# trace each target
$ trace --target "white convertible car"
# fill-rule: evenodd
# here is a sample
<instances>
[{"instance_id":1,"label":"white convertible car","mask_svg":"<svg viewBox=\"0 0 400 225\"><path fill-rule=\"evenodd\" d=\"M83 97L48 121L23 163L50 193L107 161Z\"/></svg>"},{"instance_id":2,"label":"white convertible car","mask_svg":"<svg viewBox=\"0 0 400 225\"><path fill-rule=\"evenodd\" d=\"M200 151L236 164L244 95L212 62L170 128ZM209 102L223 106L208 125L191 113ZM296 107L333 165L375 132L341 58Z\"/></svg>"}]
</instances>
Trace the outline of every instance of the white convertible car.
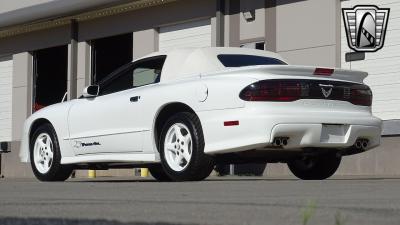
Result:
<instances>
[{"instance_id":1,"label":"white convertible car","mask_svg":"<svg viewBox=\"0 0 400 225\"><path fill-rule=\"evenodd\" d=\"M22 162L30 162L35 176L42 181L65 181L74 169L98 169L148 167L152 175L160 181L189 181L206 179L217 163L282 162L287 164L295 176L302 179L325 179L334 174L339 166L342 156L360 153L378 146L380 142L381 120L371 114L372 93L369 87L362 82L368 73L348 70L289 65L278 55L267 51L233 48L178 49L167 53L154 53L121 67L99 83L86 88L80 98L47 107L33 114L25 123L20 155Z\"/></svg>"}]
</instances>

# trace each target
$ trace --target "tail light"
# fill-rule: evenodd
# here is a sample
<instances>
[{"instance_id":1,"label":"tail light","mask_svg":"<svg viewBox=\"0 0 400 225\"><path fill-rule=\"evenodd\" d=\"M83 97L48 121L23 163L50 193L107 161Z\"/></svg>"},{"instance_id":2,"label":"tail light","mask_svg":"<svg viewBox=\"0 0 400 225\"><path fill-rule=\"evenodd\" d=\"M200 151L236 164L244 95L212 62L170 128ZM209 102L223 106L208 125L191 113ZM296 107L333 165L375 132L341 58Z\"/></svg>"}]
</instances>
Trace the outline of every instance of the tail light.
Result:
<instances>
[{"instance_id":1,"label":"tail light","mask_svg":"<svg viewBox=\"0 0 400 225\"><path fill-rule=\"evenodd\" d=\"M242 100L249 101L264 101L287 102L295 101L301 99L320 99L344 101L351 102L352 104L366 106L371 106L372 102L372 93L369 87L365 85L345 82L318 80L291 80L278 79L274 80L264 80L252 84L243 89L239 95Z\"/></svg>"},{"instance_id":2,"label":"tail light","mask_svg":"<svg viewBox=\"0 0 400 225\"><path fill-rule=\"evenodd\" d=\"M351 89L351 93L350 102L356 105L371 106L372 104L372 92L368 86L364 85L359 85L359 87Z\"/></svg>"},{"instance_id":3,"label":"tail light","mask_svg":"<svg viewBox=\"0 0 400 225\"><path fill-rule=\"evenodd\" d=\"M243 90L240 94L240 98L246 101L292 101L299 100L301 97L302 88L300 83L296 81L284 80L268 80L264 81L261 81L250 85Z\"/></svg>"}]
</instances>

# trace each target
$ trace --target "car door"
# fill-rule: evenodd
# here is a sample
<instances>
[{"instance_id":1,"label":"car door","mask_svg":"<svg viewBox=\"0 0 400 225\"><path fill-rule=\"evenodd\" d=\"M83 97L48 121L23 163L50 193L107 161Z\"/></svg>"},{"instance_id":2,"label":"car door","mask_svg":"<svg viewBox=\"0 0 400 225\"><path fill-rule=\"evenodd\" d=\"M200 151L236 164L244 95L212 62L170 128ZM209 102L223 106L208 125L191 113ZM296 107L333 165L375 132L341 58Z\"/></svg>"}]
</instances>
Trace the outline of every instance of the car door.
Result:
<instances>
[{"instance_id":1,"label":"car door","mask_svg":"<svg viewBox=\"0 0 400 225\"><path fill-rule=\"evenodd\" d=\"M103 154L110 153L138 153L142 152L143 132L147 131L149 126L143 128L143 123L140 123L143 112L143 102L140 95L142 87L158 83L160 79L161 71L165 60L165 56L160 56L141 60L137 62L127 65L104 79L99 85L99 96L91 98L80 98L71 108L69 115L69 120L70 142L74 149L76 155L93 154L99 153Z\"/></svg>"}]
</instances>

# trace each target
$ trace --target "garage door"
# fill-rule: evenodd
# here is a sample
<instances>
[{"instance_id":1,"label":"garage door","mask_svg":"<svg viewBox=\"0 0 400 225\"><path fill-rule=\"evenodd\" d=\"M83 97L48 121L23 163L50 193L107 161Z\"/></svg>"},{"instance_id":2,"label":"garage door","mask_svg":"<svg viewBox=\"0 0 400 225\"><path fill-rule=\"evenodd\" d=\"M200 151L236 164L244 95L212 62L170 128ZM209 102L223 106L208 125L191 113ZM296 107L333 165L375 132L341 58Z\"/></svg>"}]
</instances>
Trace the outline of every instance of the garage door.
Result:
<instances>
[{"instance_id":1,"label":"garage door","mask_svg":"<svg viewBox=\"0 0 400 225\"><path fill-rule=\"evenodd\" d=\"M383 0L374 2L378 7L385 8L390 8L390 14L384 48L374 53L366 53L366 58L362 61L347 63L344 60L345 53L350 51L347 44L344 27L342 22L341 40L342 50L342 67L347 68L363 70L369 72L369 76L365 81L372 89L374 93L373 107L373 111L375 115L385 120L400 119L400 91L400 0ZM353 0L341 2L343 8L351 8L356 5L366 5L371 3L371 1L365 0Z\"/></svg>"},{"instance_id":2,"label":"garage door","mask_svg":"<svg viewBox=\"0 0 400 225\"><path fill-rule=\"evenodd\" d=\"M12 97L12 82L13 62L11 57L0 57L0 142L11 141L11 129Z\"/></svg>"},{"instance_id":3,"label":"garage door","mask_svg":"<svg viewBox=\"0 0 400 225\"><path fill-rule=\"evenodd\" d=\"M159 51L165 51L178 48L193 47L211 47L211 27L210 20L203 20L170 26L160 28L159 39Z\"/></svg>"}]
</instances>

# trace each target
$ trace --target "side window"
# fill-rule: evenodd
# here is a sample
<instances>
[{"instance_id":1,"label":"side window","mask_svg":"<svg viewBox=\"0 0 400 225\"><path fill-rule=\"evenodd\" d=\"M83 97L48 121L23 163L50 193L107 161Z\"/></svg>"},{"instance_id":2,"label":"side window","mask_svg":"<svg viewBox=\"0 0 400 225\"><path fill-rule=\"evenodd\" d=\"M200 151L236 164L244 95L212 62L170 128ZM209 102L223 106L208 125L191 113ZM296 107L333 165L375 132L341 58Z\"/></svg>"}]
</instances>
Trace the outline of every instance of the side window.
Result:
<instances>
[{"instance_id":1,"label":"side window","mask_svg":"<svg viewBox=\"0 0 400 225\"><path fill-rule=\"evenodd\" d=\"M133 87L133 72L134 68L132 66L128 68L115 75L115 77L113 80L112 78L107 81L104 85L101 85L100 91L102 96L103 95L109 94L129 89Z\"/></svg>"},{"instance_id":2,"label":"side window","mask_svg":"<svg viewBox=\"0 0 400 225\"><path fill-rule=\"evenodd\" d=\"M107 81L100 87L101 95L109 94L133 88L160 82L162 68L165 62L166 56L158 56L151 58L142 60L133 64L126 69L106 79Z\"/></svg>"},{"instance_id":3,"label":"side window","mask_svg":"<svg viewBox=\"0 0 400 225\"><path fill-rule=\"evenodd\" d=\"M134 67L133 76L133 87L138 87L155 83L159 82L161 78L161 73L165 60L166 56L161 56L163 57L157 57L152 59L137 63Z\"/></svg>"}]
</instances>

